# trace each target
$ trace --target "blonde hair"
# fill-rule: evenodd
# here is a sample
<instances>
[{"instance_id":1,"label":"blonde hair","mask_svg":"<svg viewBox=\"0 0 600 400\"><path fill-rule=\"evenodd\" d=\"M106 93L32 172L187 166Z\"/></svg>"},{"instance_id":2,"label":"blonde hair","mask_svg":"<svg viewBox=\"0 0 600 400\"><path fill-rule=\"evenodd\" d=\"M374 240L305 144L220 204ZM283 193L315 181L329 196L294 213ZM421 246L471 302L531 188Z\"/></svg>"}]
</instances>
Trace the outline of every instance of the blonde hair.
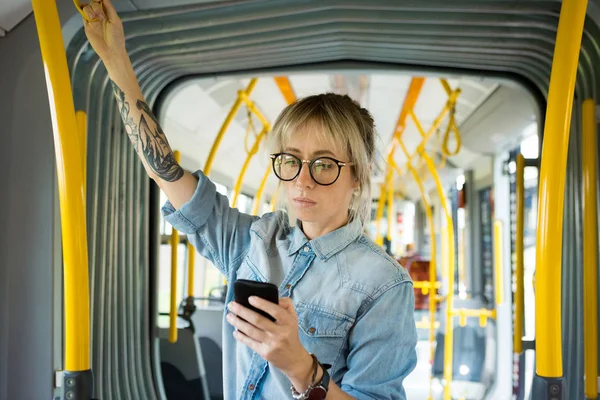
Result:
<instances>
[{"instance_id":1,"label":"blonde hair","mask_svg":"<svg viewBox=\"0 0 600 400\"><path fill-rule=\"evenodd\" d=\"M363 227L370 220L371 198L371 166L374 160L375 146L375 133L374 120L369 111L362 107L348 96L331 93L310 96L298 100L285 108L278 117L269 136L268 147L273 153L282 151L289 143L293 135L300 130L311 128L320 139L346 152L349 159L339 161L352 162L351 170L353 174L359 181L359 186L352 198L349 208L349 221L359 219ZM280 200L286 196L279 196Z\"/></svg>"}]
</instances>

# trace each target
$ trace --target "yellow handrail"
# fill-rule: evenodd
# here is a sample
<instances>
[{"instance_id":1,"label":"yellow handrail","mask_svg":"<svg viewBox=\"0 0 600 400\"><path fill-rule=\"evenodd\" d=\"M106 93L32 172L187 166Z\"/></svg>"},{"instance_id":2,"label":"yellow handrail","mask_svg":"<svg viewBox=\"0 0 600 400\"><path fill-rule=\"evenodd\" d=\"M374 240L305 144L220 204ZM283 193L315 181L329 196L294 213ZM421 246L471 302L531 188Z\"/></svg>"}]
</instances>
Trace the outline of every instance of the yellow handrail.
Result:
<instances>
[{"instance_id":1,"label":"yellow handrail","mask_svg":"<svg viewBox=\"0 0 600 400\"><path fill-rule=\"evenodd\" d=\"M240 192L242 183L249 164L252 158L256 153L261 143L270 129L270 125L265 125L260 133L256 139L252 148L248 153L239 175L236 181L233 192L232 207L235 208L237 204L237 200Z\"/></svg>"},{"instance_id":2,"label":"yellow handrail","mask_svg":"<svg viewBox=\"0 0 600 400\"><path fill-rule=\"evenodd\" d=\"M561 293L562 279L561 274L562 256L564 193L567 155L572 108L580 48L588 0L563 0L561 8L549 88L541 162L539 185L539 204L536 255L537 270L536 275L536 372L539 377L552 378L562 377L562 342Z\"/></svg>"},{"instance_id":3,"label":"yellow handrail","mask_svg":"<svg viewBox=\"0 0 600 400\"><path fill-rule=\"evenodd\" d=\"M442 266L442 280L446 280L449 268L448 261L449 248L448 245L448 226L442 226L441 231L442 231L441 236L441 245L442 263L441 268Z\"/></svg>"},{"instance_id":4,"label":"yellow handrail","mask_svg":"<svg viewBox=\"0 0 600 400\"><path fill-rule=\"evenodd\" d=\"M524 177L525 161L523 156L519 154L516 161L517 165L516 174L516 266L515 316L513 338L513 348L515 353L520 354L523 352L522 345L524 314L524 207L524 198L525 194L524 187Z\"/></svg>"},{"instance_id":5,"label":"yellow handrail","mask_svg":"<svg viewBox=\"0 0 600 400\"><path fill-rule=\"evenodd\" d=\"M583 239L584 283L584 333L585 393L587 399L596 399L598 392L597 375L598 377L598 307L597 303L598 295L598 273L597 268L598 262L597 258L598 244L597 203L597 149L595 103L593 99L585 99L582 110L583 116L582 170L583 178L583 226L584 232Z\"/></svg>"},{"instance_id":6,"label":"yellow handrail","mask_svg":"<svg viewBox=\"0 0 600 400\"><path fill-rule=\"evenodd\" d=\"M393 178L388 181L387 194L387 204L388 210L387 215L388 219L387 228L387 235L386 233L387 240L391 242L392 238L393 211L394 193L394 185Z\"/></svg>"},{"instance_id":7,"label":"yellow handrail","mask_svg":"<svg viewBox=\"0 0 600 400\"><path fill-rule=\"evenodd\" d=\"M177 299L177 279L178 257L178 246L180 242L179 233L173 226L170 239L171 251L171 273L170 277L171 281L170 292L170 309L169 318L170 316L169 335L168 340L172 343L177 342L178 335L177 332L177 316L178 312ZM178 164L180 161L180 152L176 150L174 153L174 158Z\"/></svg>"},{"instance_id":8,"label":"yellow handrail","mask_svg":"<svg viewBox=\"0 0 600 400\"><path fill-rule=\"evenodd\" d=\"M448 261L449 265L448 278L448 294L446 298L447 313L444 346L444 400L451 400L450 382L452 381L453 339L453 320L452 316L453 306L454 284L455 255L454 248L454 233L452 217L449 209L441 182L434 163L426 153L422 151L422 156L430 173L434 179L446 220L446 224L448 240Z\"/></svg>"},{"instance_id":9,"label":"yellow handrail","mask_svg":"<svg viewBox=\"0 0 600 400\"><path fill-rule=\"evenodd\" d=\"M376 222L375 220L376 228L376 234L375 241L377 245L382 246L383 244L383 238L380 231L381 229L381 220L383 216L383 212L387 195L386 194L386 188L390 179L393 179L393 171L389 166L392 159L390 157L388 160L388 168L385 179L384 183L381 184L380 196L378 200L378 204L376 214Z\"/></svg>"},{"instance_id":10,"label":"yellow handrail","mask_svg":"<svg viewBox=\"0 0 600 400\"><path fill-rule=\"evenodd\" d=\"M225 133L243 102L248 99L249 96L254 89L257 83L257 78L250 79L250 81L246 89L238 92L238 96L226 118L215 139L211 148L207 161L203 170L204 174L208 176L210 173L216 152Z\"/></svg>"},{"instance_id":11,"label":"yellow handrail","mask_svg":"<svg viewBox=\"0 0 600 400\"><path fill-rule=\"evenodd\" d=\"M79 142L77 125L65 49L56 2L44 0L31 0L38 32L42 57L46 75L53 126L61 216L64 269L65 367L65 371L88 371L90 367L90 324L88 258L85 211L85 195L82 164L81 146Z\"/></svg>"},{"instance_id":12,"label":"yellow handrail","mask_svg":"<svg viewBox=\"0 0 600 400\"><path fill-rule=\"evenodd\" d=\"M194 290L195 268L195 255L194 248L189 240L187 243L187 248L188 270L188 297L194 297Z\"/></svg>"},{"instance_id":13,"label":"yellow handrail","mask_svg":"<svg viewBox=\"0 0 600 400\"><path fill-rule=\"evenodd\" d=\"M429 197L417 172L411 164L406 164L419 188L428 222L430 232L431 252L429 271L429 283L428 287L429 299L429 319L431 322L429 334L430 348L430 361L433 362L435 353L435 332L434 328L436 308L436 288L441 286L437 279L437 272L436 253L437 255L434 221ZM415 282L413 287L420 288L425 294L425 285L419 282ZM399 142L404 153L408 158L408 152L401 138Z\"/></svg>"},{"instance_id":14,"label":"yellow handrail","mask_svg":"<svg viewBox=\"0 0 600 400\"><path fill-rule=\"evenodd\" d=\"M479 319L480 326L484 328L487 324L487 319L490 318L496 319L497 315L496 309L489 309L485 308L479 309L472 309L460 308L452 311L452 316L459 316L459 325L462 327L466 326L468 317L474 317Z\"/></svg>"},{"instance_id":15,"label":"yellow handrail","mask_svg":"<svg viewBox=\"0 0 600 400\"><path fill-rule=\"evenodd\" d=\"M444 135L441 150L443 156L441 165L445 164L446 157L454 156L458 154L460 151L462 144L461 136L460 131L456 123L455 114L456 112L455 101L450 108L450 114L448 123L446 131ZM447 80L443 78L440 78L440 81L446 93L450 97L453 92ZM456 141L456 146L454 151L450 151L448 147L450 134L453 130L455 135ZM456 89L459 90L459 94L461 89Z\"/></svg>"},{"instance_id":16,"label":"yellow handrail","mask_svg":"<svg viewBox=\"0 0 600 400\"><path fill-rule=\"evenodd\" d=\"M503 236L502 221L495 221L494 226L494 258L495 286L495 290L496 306L503 305L503 277L502 273L503 265Z\"/></svg>"},{"instance_id":17,"label":"yellow handrail","mask_svg":"<svg viewBox=\"0 0 600 400\"><path fill-rule=\"evenodd\" d=\"M282 94L288 105L296 101L296 97L288 77L282 76L276 77L274 79ZM255 196L252 211L252 215L257 215L259 210L261 197L263 192L266 185L267 180L270 175L272 166L270 164L266 170Z\"/></svg>"},{"instance_id":18,"label":"yellow handrail","mask_svg":"<svg viewBox=\"0 0 600 400\"><path fill-rule=\"evenodd\" d=\"M296 101L296 96L294 92L288 77L286 76L280 76L276 77L273 77L279 89L288 105Z\"/></svg>"}]
</instances>

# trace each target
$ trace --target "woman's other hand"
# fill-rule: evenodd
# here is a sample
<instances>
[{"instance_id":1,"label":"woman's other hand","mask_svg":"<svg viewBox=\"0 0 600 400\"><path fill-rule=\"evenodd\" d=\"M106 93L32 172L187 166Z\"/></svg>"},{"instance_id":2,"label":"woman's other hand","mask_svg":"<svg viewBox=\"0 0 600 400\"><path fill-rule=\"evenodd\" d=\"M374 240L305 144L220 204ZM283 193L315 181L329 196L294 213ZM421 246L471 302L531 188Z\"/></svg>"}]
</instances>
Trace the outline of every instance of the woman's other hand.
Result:
<instances>
[{"instance_id":1,"label":"woman's other hand","mask_svg":"<svg viewBox=\"0 0 600 400\"><path fill-rule=\"evenodd\" d=\"M126 54L124 32L122 23L111 1L112 0L93 0L82 8L88 19L84 18L84 27L86 35L91 45L96 52L105 64L113 61Z\"/></svg>"},{"instance_id":2,"label":"woman's other hand","mask_svg":"<svg viewBox=\"0 0 600 400\"><path fill-rule=\"evenodd\" d=\"M252 295L248 301L255 307L264 311L275 318L277 322L272 322L259 314L232 301L228 306L230 312L227 316L227 321L238 330L233 333L236 340L248 346L275 367L282 371L292 382L298 382L297 389L301 389L303 383L310 384L312 369L312 358L300 342L298 331L298 318L292 300L288 298L281 298L278 305Z\"/></svg>"}]
</instances>

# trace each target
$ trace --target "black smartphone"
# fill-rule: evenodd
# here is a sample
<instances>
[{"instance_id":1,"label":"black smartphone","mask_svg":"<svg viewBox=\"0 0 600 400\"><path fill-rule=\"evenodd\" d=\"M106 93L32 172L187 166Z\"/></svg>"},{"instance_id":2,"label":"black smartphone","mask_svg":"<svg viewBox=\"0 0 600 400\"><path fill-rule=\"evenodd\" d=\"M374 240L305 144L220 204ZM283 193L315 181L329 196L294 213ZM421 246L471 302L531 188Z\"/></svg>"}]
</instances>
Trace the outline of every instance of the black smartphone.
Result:
<instances>
[{"instance_id":1,"label":"black smartphone","mask_svg":"<svg viewBox=\"0 0 600 400\"><path fill-rule=\"evenodd\" d=\"M239 304L252 310L264 316L274 322L275 320L271 315L250 305L248 300L250 296L256 296L277 304L279 299L277 286L271 283L265 283L251 280L239 279L234 282L234 291L235 301Z\"/></svg>"}]
</instances>

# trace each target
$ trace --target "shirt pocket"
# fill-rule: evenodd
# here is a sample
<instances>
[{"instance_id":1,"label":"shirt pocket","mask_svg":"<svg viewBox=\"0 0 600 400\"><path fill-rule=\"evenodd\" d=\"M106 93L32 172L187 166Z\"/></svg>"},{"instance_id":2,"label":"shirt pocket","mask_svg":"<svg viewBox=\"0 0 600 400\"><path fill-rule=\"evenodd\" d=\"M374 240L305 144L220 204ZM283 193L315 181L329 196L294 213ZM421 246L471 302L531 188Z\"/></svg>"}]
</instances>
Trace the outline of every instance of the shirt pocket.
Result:
<instances>
[{"instance_id":1,"label":"shirt pocket","mask_svg":"<svg viewBox=\"0 0 600 400\"><path fill-rule=\"evenodd\" d=\"M307 351L316 355L319 360L322 364L329 364L335 367L338 358L347 348L347 334L353 323L353 319L342 315L334 311L317 306L300 303L296 307L296 311L298 315L300 340Z\"/></svg>"}]
</instances>

